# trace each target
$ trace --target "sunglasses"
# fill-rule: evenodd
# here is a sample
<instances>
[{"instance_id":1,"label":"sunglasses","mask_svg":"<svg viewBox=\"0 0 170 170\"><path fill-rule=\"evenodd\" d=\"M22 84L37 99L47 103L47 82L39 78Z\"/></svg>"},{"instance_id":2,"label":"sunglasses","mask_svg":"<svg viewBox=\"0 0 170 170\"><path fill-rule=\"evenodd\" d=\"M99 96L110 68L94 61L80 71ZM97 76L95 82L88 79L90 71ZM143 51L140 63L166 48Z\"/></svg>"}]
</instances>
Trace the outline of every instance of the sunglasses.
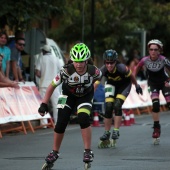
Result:
<instances>
[{"instance_id":1,"label":"sunglasses","mask_svg":"<svg viewBox=\"0 0 170 170\"><path fill-rule=\"evenodd\" d=\"M158 51L160 49L151 49L150 47L149 51Z\"/></svg>"},{"instance_id":2,"label":"sunglasses","mask_svg":"<svg viewBox=\"0 0 170 170\"><path fill-rule=\"evenodd\" d=\"M17 44L20 46L25 46L25 44L19 43Z\"/></svg>"},{"instance_id":3,"label":"sunglasses","mask_svg":"<svg viewBox=\"0 0 170 170\"><path fill-rule=\"evenodd\" d=\"M112 65L116 62L105 62L106 65L110 65L108 64Z\"/></svg>"}]
</instances>

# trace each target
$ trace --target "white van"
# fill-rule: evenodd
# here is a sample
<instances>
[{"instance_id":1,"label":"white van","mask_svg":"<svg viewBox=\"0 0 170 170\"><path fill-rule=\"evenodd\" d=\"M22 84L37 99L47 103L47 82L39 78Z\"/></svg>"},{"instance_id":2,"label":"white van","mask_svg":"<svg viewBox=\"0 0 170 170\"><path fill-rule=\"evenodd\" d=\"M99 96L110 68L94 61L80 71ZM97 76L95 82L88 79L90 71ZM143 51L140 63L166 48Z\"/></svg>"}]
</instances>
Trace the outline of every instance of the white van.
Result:
<instances>
[{"instance_id":1,"label":"white van","mask_svg":"<svg viewBox=\"0 0 170 170\"><path fill-rule=\"evenodd\" d=\"M65 60L63 52L61 50L55 41L51 39L47 38L46 39L47 44L51 46L51 50L52 54L56 56L58 59L60 63L60 66L63 66L65 64Z\"/></svg>"},{"instance_id":2,"label":"white van","mask_svg":"<svg viewBox=\"0 0 170 170\"><path fill-rule=\"evenodd\" d=\"M46 44L50 46L51 48L51 53L58 58L59 64L60 62L60 67L64 66L65 62L65 58L63 53L62 51L57 44L53 39L46 38ZM39 57L41 57L42 53L35 55L35 66L36 68L36 64L38 61ZM38 87L39 83L39 79L36 75L35 77L36 84Z\"/></svg>"}]
</instances>

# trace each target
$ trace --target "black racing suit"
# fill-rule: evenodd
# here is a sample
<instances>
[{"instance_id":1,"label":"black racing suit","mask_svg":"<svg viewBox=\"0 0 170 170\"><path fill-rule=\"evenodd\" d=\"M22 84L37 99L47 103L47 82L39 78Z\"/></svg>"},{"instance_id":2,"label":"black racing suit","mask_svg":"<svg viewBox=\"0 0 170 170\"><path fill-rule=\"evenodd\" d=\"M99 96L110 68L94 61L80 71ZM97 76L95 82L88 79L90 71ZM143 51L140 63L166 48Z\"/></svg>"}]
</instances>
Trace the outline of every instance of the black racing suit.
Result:
<instances>
[{"instance_id":1,"label":"black racing suit","mask_svg":"<svg viewBox=\"0 0 170 170\"><path fill-rule=\"evenodd\" d=\"M78 120L80 125L82 129L87 127L90 126L90 117L92 105L92 101L94 93L93 83L101 77L101 72L96 66L87 64L87 70L83 75L79 75L76 71L73 64L69 64L69 65L64 66L54 79L53 78L52 84L54 87L60 85L58 84L62 83L62 94L68 96L67 99L66 104L64 108L59 108L58 113L58 118L55 129L55 132L60 133L64 133L66 127L70 119L70 116L72 112L72 110L76 108L76 109L78 116Z\"/></svg>"},{"instance_id":2,"label":"black racing suit","mask_svg":"<svg viewBox=\"0 0 170 170\"><path fill-rule=\"evenodd\" d=\"M115 115L121 116L122 114L122 110L121 108L125 100L129 94L131 89L132 84L130 76L131 74L131 70L129 70L127 66L117 61L117 62L114 69L112 73L110 73L104 64L101 68L102 76L104 76L106 78L106 82L105 87L106 85L110 85L114 86L115 90L114 94L113 95L105 96L106 97L105 100L106 104L105 115L106 118L111 118L112 116L113 108L115 112ZM106 90L105 93L106 95ZM116 108L115 106L116 104Z\"/></svg>"}]
</instances>

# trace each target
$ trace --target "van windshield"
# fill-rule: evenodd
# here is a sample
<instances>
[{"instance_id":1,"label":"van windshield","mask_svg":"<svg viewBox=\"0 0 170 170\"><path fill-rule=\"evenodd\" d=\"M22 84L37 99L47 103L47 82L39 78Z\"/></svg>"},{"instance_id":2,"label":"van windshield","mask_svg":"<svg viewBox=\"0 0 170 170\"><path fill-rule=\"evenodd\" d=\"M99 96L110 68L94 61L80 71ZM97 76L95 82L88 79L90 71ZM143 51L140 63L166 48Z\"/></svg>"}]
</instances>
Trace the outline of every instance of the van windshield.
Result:
<instances>
[{"instance_id":1,"label":"van windshield","mask_svg":"<svg viewBox=\"0 0 170 170\"><path fill-rule=\"evenodd\" d=\"M61 58L61 54L60 54L55 46L50 46L52 47L54 52L57 57L59 57L60 60Z\"/></svg>"}]
</instances>

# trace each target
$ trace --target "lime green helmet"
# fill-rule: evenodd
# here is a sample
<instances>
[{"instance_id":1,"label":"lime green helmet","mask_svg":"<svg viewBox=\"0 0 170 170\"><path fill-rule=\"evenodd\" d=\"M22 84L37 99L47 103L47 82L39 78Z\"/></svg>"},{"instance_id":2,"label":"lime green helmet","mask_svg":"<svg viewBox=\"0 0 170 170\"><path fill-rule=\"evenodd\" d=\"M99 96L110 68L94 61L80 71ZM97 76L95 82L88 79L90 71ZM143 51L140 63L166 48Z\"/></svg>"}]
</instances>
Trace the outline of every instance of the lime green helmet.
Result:
<instances>
[{"instance_id":1,"label":"lime green helmet","mask_svg":"<svg viewBox=\"0 0 170 170\"><path fill-rule=\"evenodd\" d=\"M88 47L83 43L79 43L75 45L74 45L70 51L70 59L75 62L81 62L85 61L89 59L91 54L90 55L90 51Z\"/></svg>"}]
</instances>

